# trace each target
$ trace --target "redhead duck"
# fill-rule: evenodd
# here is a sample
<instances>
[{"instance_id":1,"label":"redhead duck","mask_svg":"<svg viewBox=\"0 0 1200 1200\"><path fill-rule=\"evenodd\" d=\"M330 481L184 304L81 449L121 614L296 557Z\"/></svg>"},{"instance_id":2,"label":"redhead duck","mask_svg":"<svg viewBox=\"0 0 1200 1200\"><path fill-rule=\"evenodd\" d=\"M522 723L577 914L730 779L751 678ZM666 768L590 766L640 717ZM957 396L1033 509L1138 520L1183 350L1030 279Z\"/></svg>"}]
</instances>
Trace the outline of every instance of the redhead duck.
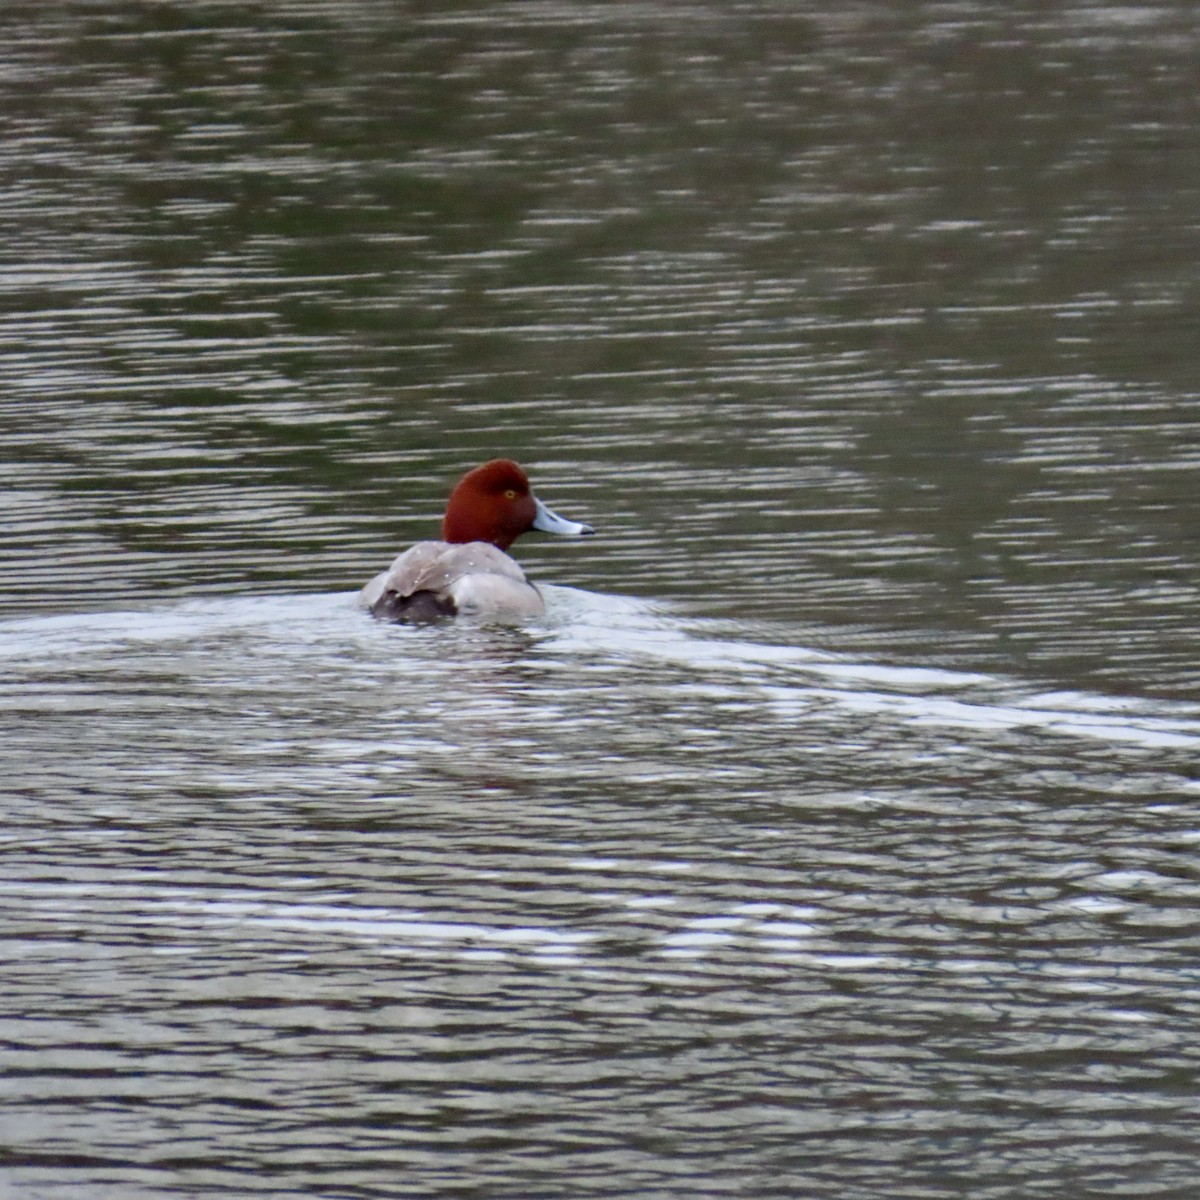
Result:
<instances>
[{"instance_id":1,"label":"redhead duck","mask_svg":"<svg viewBox=\"0 0 1200 1200\"><path fill-rule=\"evenodd\" d=\"M442 525L442 541L420 541L401 554L388 569L369 582L359 594L358 603L377 618L407 623L424 623L456 615L515 620L543 615L545 607L538 589L528 582L521 567L505 551L520 535L533 529L563 535L586 535L595 532L590 526L565 520L546 507L533 493L526 473L513 460L495 459L465 474L450 494Z\"/></svg>"}]
</instances>

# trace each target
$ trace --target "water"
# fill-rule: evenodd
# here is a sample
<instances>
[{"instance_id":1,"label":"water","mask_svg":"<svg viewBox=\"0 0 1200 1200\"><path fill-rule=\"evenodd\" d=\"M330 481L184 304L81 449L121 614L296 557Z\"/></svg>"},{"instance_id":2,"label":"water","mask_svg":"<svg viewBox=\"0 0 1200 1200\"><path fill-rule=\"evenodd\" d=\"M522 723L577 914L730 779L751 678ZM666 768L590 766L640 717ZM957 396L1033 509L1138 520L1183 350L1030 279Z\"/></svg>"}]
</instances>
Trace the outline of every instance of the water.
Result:
<instances>
[{"instance_id":1,"label":"water","mask_svg":"<svg viewBox=\"0 0 1200 1200\"><path fill-rule=\"evenodd\" d=\"M524 4L401 12L337 3L159 6L97 2L4 8L0 281L0 777L3 781L0 1195L27 1197L862 1197L1191 1197L1197 1158L1199 756L1195 254L1200 193L1194 13L1150 5L644 5ZM353 591L405 544L430 534L456 475L500 452L523 461L551 507L600 531L586 542L528 537L515 552L547 592L547 618L526 627L383 627L354 608Z\"/></svg>"}]
</instances>

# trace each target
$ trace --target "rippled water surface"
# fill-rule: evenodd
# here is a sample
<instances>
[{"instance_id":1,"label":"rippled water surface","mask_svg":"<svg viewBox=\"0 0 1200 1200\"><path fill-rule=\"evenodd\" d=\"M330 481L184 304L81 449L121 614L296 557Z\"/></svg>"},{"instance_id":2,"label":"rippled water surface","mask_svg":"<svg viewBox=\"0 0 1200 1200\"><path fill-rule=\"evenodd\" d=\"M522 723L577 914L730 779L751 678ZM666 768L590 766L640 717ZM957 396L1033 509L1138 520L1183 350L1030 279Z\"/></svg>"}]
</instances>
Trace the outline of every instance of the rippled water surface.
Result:
<instances>
[{"instance_id":1,"label":"rippled water surface","mask_svg":"<svg viewBox=\"0 0 1200 1200\"><path fill-rule=\"evenodd\" d=\"M1200 249L1200 19L1186 6L1009 3L359 5L329 2L147 4L83 0L0 11L0 478L0 1197L439 1197L1192 1198L1200 1148L1200 772L1197 256ZM515 551L547 593L547 617L527 626L391 627L363 616L352 592L405 544L431 534L456 476L497 453L519 458L553 508L599 529L587 542L529 536Z\"/></svg>"}]
</instances>

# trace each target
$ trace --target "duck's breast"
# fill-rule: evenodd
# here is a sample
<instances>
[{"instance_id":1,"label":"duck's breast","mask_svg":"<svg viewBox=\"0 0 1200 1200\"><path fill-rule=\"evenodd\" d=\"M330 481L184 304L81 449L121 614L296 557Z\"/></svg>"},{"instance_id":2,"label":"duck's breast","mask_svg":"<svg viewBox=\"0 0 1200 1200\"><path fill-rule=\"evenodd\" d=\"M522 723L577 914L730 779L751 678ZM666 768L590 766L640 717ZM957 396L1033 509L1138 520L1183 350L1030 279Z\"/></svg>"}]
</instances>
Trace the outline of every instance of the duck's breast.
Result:
<instances>
[{"instance_id":1,"label":"duck's breast","mask_svg":"<svg viewBox=\"0 0 1200 1200\"><path fill-rule=\"evenodd\" d=\"M467 617L516 619L539 616L544 613L544 603L538 590L523 578L518 580L510 576L491 572L477 572L463 575L450 587L450 595L459 615Z\"/></svg>"}]
</instances>

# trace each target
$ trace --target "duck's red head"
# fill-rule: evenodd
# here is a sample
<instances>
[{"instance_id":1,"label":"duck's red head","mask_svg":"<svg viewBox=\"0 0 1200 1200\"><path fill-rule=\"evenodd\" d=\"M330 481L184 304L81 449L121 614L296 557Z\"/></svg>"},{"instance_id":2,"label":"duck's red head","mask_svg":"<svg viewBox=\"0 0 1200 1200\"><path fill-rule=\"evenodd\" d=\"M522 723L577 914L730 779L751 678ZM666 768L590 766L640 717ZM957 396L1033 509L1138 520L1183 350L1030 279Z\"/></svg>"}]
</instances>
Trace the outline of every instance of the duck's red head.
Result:
<instances>
[{"instance_id":1,"label":"duck's red head","mask_svg":"<svg viewBox=\"0 0 1200 1200\"><path fill-rule=\"evenodd\" d=\"M527 475L517 463L506 459L495 459L465 474L451 493L442 524L442 540L449 543L488 542L505 551L517 537L533 528L560 534L592 534L592 527L564 520L545 507L533 494Z\"/></svg>"}]
</instances>

